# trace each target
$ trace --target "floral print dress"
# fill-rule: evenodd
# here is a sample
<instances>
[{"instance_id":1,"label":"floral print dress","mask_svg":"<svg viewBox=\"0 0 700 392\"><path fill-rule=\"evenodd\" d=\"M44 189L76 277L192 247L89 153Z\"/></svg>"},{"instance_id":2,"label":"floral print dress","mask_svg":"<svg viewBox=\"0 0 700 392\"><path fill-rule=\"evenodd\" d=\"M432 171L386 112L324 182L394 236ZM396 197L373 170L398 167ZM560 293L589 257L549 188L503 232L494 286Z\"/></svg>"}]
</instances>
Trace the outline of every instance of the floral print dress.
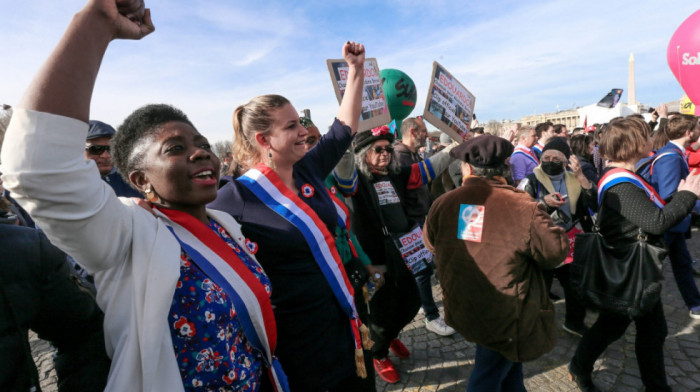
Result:
<instances>
[{"instance_id":1,"label":"floral print dress","mask_svg":"<svg viewBox=\"0 0 700 392\"><path fill-rule=\"evenodd\" d=\"M182 249L180 275L171 306L168 319L177 362L185 389L228 391L259 391L264 368L263 355L249 343L240 324L232 301L222 288L205 275L186 253ZM269 297L271 291L270 281L260 266L252 260L219 224L210 219L209 227L230 246L247 267L264 286Z\"/></svg>"}]
</instances>

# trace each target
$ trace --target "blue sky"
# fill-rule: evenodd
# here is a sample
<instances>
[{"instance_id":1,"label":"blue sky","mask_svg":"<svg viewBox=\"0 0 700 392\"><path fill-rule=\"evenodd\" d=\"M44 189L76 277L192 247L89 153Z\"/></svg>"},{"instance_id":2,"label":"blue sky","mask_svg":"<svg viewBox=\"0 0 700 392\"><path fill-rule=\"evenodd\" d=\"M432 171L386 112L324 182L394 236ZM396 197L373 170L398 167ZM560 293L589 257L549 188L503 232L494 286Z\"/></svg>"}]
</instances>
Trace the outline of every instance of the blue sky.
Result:
<instances>
[{"instance_id":1,"label":"blue sky","mask_svg":"<svg viewBox=\"0 0 700 392\"><path fill-rule=\"evenodd\" d=\"M630 51L635 53L637 100L652 106L680 98L683 92L666 64L666 47L671 36L680 23L698 8L693 2L674 2L669 5L647 0L585 1L423 1L407 0L338 2L322 1L202 1L158 0L149 2L157 32L138 42L126 41L113 43L105 58L93 98L92 117L117 125L132 111L143 104L166 102L183 109L202 133L214 141L231 139L231 115L235 107L260 94L275 93L288 97L297 109L310 108L314 120L322 131L331 122L338 106L324 60L341 57L340 47L347 39L362 42L367 46L367 57L376 57L380 68L397 68L407 73L415 81L419 100L412 115L422 114L433 61L438 61L476 96L475 112L480 121L514 119L533 114L595 103L612 88L627 88L627 70ZM83 5L83 1L0 0L4 18L0 28L0 76L0 102L14 105L76 11Z\"/></svg>"}]
</instances>

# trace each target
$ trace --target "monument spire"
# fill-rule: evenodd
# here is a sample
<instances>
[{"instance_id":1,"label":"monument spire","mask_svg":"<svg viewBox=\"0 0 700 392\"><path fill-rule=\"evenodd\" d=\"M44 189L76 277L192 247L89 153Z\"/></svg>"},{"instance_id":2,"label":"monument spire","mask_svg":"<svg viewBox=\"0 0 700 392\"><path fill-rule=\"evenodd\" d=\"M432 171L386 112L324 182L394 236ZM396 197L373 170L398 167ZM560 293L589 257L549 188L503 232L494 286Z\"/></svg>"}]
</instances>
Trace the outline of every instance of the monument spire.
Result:
<instances>
[{"instance_id":1,"label":"monument spire","mask_svg":"<svg viewBox=\"0 0 700 392\"><path fill-rule=\"evenodd\" d=\"M629 58L628 73L628 106L637 105L636 99L635 82L635 76L634 57L632 51Z\"/></svg>"}]
</instances>

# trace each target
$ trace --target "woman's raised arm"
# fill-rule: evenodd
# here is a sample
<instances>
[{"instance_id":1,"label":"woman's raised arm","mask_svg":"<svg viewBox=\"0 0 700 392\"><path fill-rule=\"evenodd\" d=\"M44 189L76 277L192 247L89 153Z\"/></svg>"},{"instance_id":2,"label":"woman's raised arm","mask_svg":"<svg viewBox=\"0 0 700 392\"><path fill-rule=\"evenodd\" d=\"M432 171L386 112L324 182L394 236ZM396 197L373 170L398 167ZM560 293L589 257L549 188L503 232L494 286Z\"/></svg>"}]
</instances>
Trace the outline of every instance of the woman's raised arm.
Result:
<instances>
[{"instance_id":1,"label":"woman's raised arm","mask_svg":"<svg viewBox=\"0 0 700 392\"><path fill-rule=\"evenodd\" d=\"M103 56L110 41L114 39L139 39L154 31L149 10L144 8L143 0L90 0L73 18L58 44L32 81L18 107L70 117L87 123L89 119L90 103L95 82Z\"/></svg>"},{"instance_id":2,"label":"woman's raised arm","mask_svg":"<svg viewBox=\"0 0 700 392\"><path fill-rule=\"evenodd\" d=\"M343 56L349 67L349 70L345 92L341 102L337 116L338 120L345 125L349 126L353 135L357 132L362 108L362 93L364 81L364 72L365 50L364 45L350 41L345 43L342 50Z\"/></svg>"}]
</instances>

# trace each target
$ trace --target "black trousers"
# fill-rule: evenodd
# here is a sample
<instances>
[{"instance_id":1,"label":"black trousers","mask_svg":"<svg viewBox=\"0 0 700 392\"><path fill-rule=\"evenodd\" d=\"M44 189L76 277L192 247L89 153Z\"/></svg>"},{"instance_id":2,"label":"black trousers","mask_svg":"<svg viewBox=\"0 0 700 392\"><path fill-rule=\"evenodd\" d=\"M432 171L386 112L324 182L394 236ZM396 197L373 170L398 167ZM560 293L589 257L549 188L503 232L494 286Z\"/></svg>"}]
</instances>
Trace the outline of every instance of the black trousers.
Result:
<instances>
[{"instance_id":1,"label":"black trousers","mask_svg":"<svg viewBox=\"0 0 700 392\"><path fill-rule=\"evenodd\" d=\"M387 357L390 344L404 327L413 320L421 305L421 300L415 279L405 265L395 265L385 275L385 285L376 292L370 303L370 312L369 316L371 336L375 343L372 349L374 358L379 359Z\"/></svg>"},{"instance_id":2,"label":"black trousers","mask_svg":"<svg viewBox=\"0 0 700 392\"><path fill-rule=\"evenodd\" d=\"M667 383L664 363L663 346L668 330L661 302L659 302L651 311L635 321L636 331L635 350L641 377L647 391L672 391ZM578 374L588 374L592 372L594 363L607 347L622 336L632 321L627 317L601 312L596 322L581 339L571 362L572 371Z\"/></svg>"},{"instance_id":3,"label":"black trousers","mask_svg":"<svg viewBox=\"0 0 700 392\"><path fill-rule=\"evenodd\" d=\"M586 308L578 297L574 292L571 286L570 279L570 265L569 264L550 270L544 270L542 271L548 292L551 288L553 281L553 277L556 276L560 283L564 291L565 301L565 323L574 326L578 326L583 325L586 314Z\"/></svg>"}]
</instances>

